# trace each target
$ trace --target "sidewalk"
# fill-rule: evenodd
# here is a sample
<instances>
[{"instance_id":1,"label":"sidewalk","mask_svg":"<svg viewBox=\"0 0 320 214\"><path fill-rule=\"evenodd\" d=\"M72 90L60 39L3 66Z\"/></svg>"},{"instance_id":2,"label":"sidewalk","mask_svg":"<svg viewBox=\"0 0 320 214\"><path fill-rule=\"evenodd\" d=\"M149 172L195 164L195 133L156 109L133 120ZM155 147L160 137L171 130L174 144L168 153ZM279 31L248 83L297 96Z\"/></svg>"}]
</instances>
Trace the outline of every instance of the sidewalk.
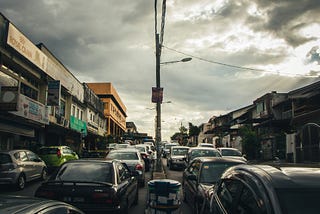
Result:
<instances>
[{"instance_id":1,"label":"sidewalk","mask_svg":"<svg viewBox=\"0 0 320 214\"><path fill-rule=\"evenodd\" d=\"M151 174L152 174L151 178L152 180L157 179L166 179L167 177L163 161L162 160L161 158L160 163L161 161L160 169L156 169L156 163L153 164L152 170Z\"/></svg>"}]
</instances>

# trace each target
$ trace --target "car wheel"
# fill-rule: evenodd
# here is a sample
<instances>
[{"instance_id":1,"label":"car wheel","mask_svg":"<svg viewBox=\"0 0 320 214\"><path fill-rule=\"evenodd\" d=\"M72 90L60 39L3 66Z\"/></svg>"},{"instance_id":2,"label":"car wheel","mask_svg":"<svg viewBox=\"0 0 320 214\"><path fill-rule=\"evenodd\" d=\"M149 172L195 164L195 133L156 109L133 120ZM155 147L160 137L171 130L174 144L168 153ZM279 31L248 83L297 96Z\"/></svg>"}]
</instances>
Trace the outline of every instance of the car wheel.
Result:
<instances>
[{"instance_id":1,"label":"car wheel","mask_svg":"<svg viewBox=\"0 0 320 214\"><path fill-rule=\"evenodd\" d=\"M47 169L43 168L45 169L42 170L41 177L40 176L41 180L46 180L48 174L47 173Z\"/></svg>"},{"instance_id":2,"label":"car wheel","mask_svg":"<svg viewBox=\"0 0 320 214\"><path fill-rule=\"evenodd\" d=\"M136 193L134 200L133 205L137 205L138 204L139 196L139 191L137 186Z\"/></svg>"},{"instance_id":3,"label":"car wheel","mask_svg":"<svg viewBox=\"0 0 320 214\"><path fill-rule=\"evenodd\" d=\"M16 185L18 190L23 190L25 187L26 180L24 175L22 174L18 177L17 184Z\"/></svg>"}]
</instances>

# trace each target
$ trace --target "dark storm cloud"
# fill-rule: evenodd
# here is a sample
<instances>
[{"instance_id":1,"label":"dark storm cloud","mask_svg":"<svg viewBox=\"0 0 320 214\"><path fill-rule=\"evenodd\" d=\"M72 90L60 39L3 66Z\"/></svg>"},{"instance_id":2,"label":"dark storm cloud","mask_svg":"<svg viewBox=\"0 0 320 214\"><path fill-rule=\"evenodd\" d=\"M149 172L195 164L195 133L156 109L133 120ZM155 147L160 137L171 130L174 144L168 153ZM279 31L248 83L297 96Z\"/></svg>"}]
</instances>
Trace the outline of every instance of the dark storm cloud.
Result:
<instances>
[{"instance_id":1,"label":"dark storm cloud","mask_svg":"<svg viewBox=\"0 0 320 214\"><path fill-rule=\"evenodd\" d=\"M258 0L257 3L260 9L265 11L267 15L267 18L264 23L260 26L259 30L263 29L272 32L280 38L284 38L289 44L295 47L302 44L315 39L316 38L306 38L298 34L298 31L304 27L308 26L311 23L318 23L319 19L320 9L320 4L318 0L292 0L272 1L268 4L263 0ZM249 22L253 24L253 19L248 19ZM260 19L259 22L264 21Z\"/></svg>"}]
</instances>

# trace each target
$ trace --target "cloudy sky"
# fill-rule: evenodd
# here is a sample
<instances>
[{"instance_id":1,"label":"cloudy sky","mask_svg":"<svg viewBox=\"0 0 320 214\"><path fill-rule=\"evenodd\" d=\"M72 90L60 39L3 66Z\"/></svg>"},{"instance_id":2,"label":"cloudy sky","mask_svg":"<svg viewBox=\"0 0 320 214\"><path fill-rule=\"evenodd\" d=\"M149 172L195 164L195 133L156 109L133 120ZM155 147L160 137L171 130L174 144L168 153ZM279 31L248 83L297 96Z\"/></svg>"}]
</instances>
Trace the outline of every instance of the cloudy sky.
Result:
<instances>
[{"instance_id":1,"label":"cloudy sky","mask_svg":"<svg viewBox=\"0 0 320 214\"><path fill-rule=\"evenodd\" d=\"M271 91L287 92L319 80L320 64L320 23L320 0L236 0L167 0L162 54L161 62L175 61L187 57L194 58L190 62L161 65L161 85L164 89L164 102L172 101L162 105L162 140L168 140L178 130L181 124L185 126L190 122L196 125L207 122L211 116L218 116L251 104L259 97ZM112 82L127 108L127 120L135 123L139 131L154 136L155 118L156 113L151 102L151 89L155 84L155 17L154 0L0 0L0 12L6 17L35 44L42 42L81 82ZM160 32L162 0L158 0L158 21L157 32Z\"/></svg>"}]
</instances>

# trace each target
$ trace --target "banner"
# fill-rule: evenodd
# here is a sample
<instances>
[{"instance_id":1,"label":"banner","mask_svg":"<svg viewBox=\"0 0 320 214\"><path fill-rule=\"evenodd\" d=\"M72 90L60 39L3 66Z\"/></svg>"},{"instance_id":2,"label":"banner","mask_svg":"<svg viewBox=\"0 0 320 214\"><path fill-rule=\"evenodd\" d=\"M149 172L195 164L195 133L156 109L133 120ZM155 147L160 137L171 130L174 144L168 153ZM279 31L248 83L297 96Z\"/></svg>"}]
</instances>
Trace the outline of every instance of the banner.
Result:
<instances>
[{"instance_id":1,"label":"banner","mask_svg":"<svg viewBox=\"0 0 320 214\"><path fill-rule=\"evenodd\" d=\"M152 103L162 103L163 99L163 88L152 87Z\"/></svg>"}]
</instances>

